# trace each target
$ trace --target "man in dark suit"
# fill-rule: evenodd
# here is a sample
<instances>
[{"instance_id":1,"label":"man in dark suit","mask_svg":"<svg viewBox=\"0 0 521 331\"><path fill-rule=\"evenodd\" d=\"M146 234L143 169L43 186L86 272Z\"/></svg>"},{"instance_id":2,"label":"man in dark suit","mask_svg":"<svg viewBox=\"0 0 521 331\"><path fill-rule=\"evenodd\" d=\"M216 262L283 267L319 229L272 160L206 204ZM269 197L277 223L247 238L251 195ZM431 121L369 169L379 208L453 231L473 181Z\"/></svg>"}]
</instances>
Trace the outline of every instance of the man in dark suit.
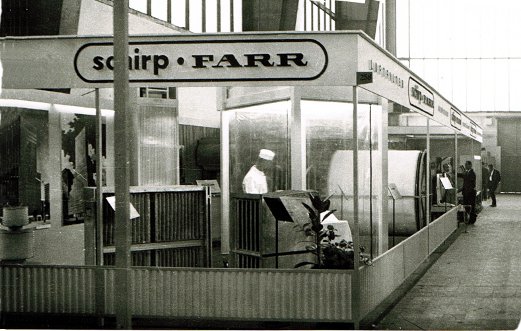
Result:
<instances>
[{"instance_id":1,"label":"man in dark suit","mask_svg":"<svg viewBox=\"0 0 521 331\"><path fill-rule=\"evenodd\" d=\"M477 215L475 210L476 190L476 175L472 167L472 161L466 161L462 174L458 174L459 177L463 177L463 187L459 190L463 195L463 204L469 206L468 210L469 214L469 224L475 224Z\"/></svg>"},{"instance_id":2,"label":"man in dark suit","mask_svg":"<svg viewBox=\"0 0 521 331\"><path fill-rule=\"evenodd\" d=\"M496 207L496 197L495 192L501 179L501 177L500 172L496 169L494 169L493 165L489 163L488 167L489 171L488 182L488 187L490 196L492 200L491 208L492 207Z\"/></svg>"}]
</instances>

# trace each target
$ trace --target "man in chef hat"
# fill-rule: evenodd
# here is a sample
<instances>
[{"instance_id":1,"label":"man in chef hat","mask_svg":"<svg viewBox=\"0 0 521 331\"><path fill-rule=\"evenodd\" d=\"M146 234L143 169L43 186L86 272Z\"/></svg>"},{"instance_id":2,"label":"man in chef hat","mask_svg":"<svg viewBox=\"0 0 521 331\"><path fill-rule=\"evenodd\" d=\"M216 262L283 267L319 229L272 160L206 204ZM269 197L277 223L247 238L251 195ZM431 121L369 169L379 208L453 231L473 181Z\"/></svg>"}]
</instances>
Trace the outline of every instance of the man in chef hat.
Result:
<instances>
[{"instance_id":1,"label":"man in chef hat","mask_svg":"<svg viewBox=\"0 0 521 331\"><path fill-rule=\"evenodd\" d=\"M245 176L242 183L244 193L253 194L263 194L268 192L268 187L267 178L265 172L271 168L272 164L275 154L273 151L266 149L261 149L258 156L257 162L253 165Z\"/></svg>"}]
</instances>

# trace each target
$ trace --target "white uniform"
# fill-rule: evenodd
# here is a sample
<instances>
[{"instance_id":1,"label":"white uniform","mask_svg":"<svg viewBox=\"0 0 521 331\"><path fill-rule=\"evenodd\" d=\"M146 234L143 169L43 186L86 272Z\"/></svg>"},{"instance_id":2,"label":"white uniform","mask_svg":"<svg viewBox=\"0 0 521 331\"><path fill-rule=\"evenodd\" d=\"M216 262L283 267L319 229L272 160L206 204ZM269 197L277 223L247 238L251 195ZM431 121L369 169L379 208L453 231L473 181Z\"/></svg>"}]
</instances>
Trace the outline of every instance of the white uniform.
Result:
<instances>
[{"instance_id":1,"label":"white uniform","mask_svg":"<svg viewBox=\"0 0 521 331\"><path fill-rule=\"evenodd\" d=\"M268 188L267 181L265 174L261 171L257 169L255 165L250 168L250 169L244 178L242 184L244 192L250 194L263 194L268 192Z\"/></svg>"}]
</instances>

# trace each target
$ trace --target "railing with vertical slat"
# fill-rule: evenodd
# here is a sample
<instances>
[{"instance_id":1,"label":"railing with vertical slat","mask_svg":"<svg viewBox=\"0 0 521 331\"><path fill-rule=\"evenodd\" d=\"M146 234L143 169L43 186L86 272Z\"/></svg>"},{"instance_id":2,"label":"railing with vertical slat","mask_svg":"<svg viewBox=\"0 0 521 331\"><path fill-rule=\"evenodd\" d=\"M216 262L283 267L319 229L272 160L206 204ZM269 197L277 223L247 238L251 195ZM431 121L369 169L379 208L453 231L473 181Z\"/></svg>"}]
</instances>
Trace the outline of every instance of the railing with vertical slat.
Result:
<instances>
[{"instance_id":1,"label":"railing with vertical slat","mask_svg":"<svg viewBox=\"0 0 521 331\"><path fill-rule=\"evenodd\" d=\"M232 252L235 257L235 266L241 268L259 268L261 265L261 257L262 217L262 195L238 194L232 197L231 207L232 235L234 247L232 247Z\"/></svg>"},{"instance_id":2,"label":"railing with vertical slat","mask_svg":"<svg viewBox=\"0 0 521 331\"><path fill-rule=\"evenodd\" d=\"M211 238L208 224L211 220L211 213L208 190L203 187L191 185L180 185L176 186L147 186L130 188L130 201L140 215L132 220L132 266L141 266L198 267L208 266L210 262ZM104 265L114 265L114 211L105 198L113 195L113 189L104 187L103 218ZM95 238L97 234L93 225L96 220L88 220L85 224L85 230L89 238ZM95 243L86 241L85 248L92 251L95 247ZM93 201L88 200L86 203L92 205ZM88 197L94 197L89 192Z\"/></svg>"}]
</instances>

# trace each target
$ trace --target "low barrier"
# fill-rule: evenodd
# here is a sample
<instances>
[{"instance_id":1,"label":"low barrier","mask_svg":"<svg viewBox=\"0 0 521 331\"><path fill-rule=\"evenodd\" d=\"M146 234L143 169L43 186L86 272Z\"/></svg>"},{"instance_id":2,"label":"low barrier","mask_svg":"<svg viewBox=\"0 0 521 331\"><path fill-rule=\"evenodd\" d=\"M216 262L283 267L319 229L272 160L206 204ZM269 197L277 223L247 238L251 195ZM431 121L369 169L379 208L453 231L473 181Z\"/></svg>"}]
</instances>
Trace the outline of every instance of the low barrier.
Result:
<instances>
[{"instance_id":1,"label":"low barrier","mask_svg":"<svg viewBox=\"0 0 521 331\"><path fill-rule=\"evenodd\" d=\"M360 269L360 285L356 285L355 271L349 270L213 269L201 268L170 268L130 267L132 294L128 300L133 316L171 318L228 319L261 321L355 322L356 315L361 319L374 309L412 273L457 227L456 207L431 224L375 259L372 266L365 266ZM0 312L11 313L35 313L76 314L105 316L115 314L114 303L114 276L116 271L115 267L16 265L2 265L0 269ZM353 291L360 291L360 302L352 302Z\"/></svg>"}]
</instances>

